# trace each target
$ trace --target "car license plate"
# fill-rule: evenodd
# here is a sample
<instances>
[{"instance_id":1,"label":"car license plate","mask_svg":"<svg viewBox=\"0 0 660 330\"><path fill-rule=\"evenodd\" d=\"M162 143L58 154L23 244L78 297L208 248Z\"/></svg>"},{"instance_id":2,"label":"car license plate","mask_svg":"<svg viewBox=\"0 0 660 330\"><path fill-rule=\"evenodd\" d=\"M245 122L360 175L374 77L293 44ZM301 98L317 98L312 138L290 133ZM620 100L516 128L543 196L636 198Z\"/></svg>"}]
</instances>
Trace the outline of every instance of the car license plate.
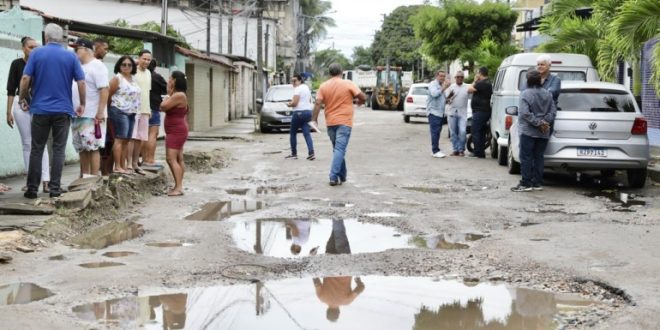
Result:
<instances>
[{"instance_id":1,"label":"car license plate","mask_svg":"<svg viewBox=\"0 0 660 330\"><path fill-rule=\"evenodd\" d=\"M577 150L577 156L582 157L607 157L607 149L605 148L583 147L578 147Z\"/></svg>"},{"instance_id":2,"label":"car license plate","mask_svg":"<svg viewBox=\"0 0 660 330\"><path fill-rule=\"evenodd\" d=\"M287 118L283 119L281 119L281 122L284 123L290 123L291 121L291 119Z\"/></svg>"}]
</instances>

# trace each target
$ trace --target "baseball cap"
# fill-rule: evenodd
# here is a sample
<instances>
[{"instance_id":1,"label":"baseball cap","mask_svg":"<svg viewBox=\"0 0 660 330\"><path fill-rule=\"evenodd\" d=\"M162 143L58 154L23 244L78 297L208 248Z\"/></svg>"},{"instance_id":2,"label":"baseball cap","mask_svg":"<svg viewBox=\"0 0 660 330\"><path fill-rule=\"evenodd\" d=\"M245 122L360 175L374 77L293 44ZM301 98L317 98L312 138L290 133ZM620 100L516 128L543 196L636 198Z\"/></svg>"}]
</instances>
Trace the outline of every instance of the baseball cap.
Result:
<instances>
[{"instance_id":1,"label":"baseball cap","mask_svg":"<svg viewBox=\"0 0 660 330\"><path fill-rule=\"evenodd\" d=\"M86 39L80 38L78 38L74 43L70 44L70 47L77 49L81 47L87 48L91 50L93 50L93 43L90 41Z\"/></svg>"}]
</instances>

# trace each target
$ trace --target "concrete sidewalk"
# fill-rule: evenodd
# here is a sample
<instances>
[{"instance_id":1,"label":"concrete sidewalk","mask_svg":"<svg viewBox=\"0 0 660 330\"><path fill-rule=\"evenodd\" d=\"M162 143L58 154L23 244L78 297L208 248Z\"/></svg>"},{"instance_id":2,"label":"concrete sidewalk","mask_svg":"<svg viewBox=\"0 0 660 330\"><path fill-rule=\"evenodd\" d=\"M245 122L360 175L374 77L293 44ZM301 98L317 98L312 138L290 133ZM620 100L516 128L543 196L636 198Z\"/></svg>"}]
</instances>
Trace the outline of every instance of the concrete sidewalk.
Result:
<instances>
[{"instance_id":1,"label":"concrete sidewalk","mask_svg":"<svg viewBox=\"0 0 660 330\"><path fill-rule=\"evenodd\" d=\"M189 132L189 140L194 140L210 138L218 138L239 136L248 135L255 133L255 122L256 116L251 116L232 120L225 125L198 132Z\"/></svg>"}]
</instances>

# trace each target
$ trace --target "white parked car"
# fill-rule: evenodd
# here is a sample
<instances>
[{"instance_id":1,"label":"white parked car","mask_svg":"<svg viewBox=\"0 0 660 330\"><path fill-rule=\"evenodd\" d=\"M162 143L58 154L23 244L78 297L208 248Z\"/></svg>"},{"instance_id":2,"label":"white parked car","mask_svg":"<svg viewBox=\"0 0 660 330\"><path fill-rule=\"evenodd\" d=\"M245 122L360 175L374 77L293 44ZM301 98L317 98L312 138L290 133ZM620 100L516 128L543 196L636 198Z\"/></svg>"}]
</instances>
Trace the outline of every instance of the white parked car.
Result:
<instances>
[{"instance_id":1,"label":"white parked car","mask_svg":"<svg viewBox=\"0 0 660 330\"><path fill-rule=\"evenodd\" d=\"M589 170L600 170L602 175L611 176L618 170L626 170L629 186L639 188L644 186L647 175L647 166L649 162L649 143L647 135L647 122L637 105L631 92L622 85L602 82L562 82L562 87L558 102L558 109L551 136L545 154L545 168L559 168L572 171ZM516 174L520 172L519 137L517 120L513 120L511 125L508 141L508 161L509 173ZM511 106L506 109L507 116L517 116L517 106Z\"/></svg>"},{"instance_id":2,"label":"white parked car","mask_svg":"<svg viewBox=\"0 0 660 330\"><path fill-rule=\"evenodd\" d=\"M412 84L405 99L404 104L403 114L404 122L409 123L411 117L422 117L426 118L427 116L426 106L428 94L428 83L416 83Z\"/></svg>"}]
</instances>

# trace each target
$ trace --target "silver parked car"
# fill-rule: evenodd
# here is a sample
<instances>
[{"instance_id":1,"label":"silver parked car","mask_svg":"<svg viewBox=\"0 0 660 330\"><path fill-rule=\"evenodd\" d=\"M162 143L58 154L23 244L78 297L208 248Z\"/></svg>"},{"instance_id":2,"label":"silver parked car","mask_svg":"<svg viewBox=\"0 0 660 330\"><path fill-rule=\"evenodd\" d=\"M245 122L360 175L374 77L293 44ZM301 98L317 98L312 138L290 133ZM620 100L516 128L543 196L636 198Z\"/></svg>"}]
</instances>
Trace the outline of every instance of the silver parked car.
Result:
<instances>
[{"instance_id":1,"label":"silver parked car","mask_svg":"<svg viewBox=\"0 0 660 330\"><path fill-rule=\"evenodd\" d=\"M629 186L639 188L644 186L647 174L647 167L649 160L649 143L647 135L647 122L641 113L631 93L623 85L599 82L562 82L562 87L558 102L558 109L551 137L545 152L545 168L560 168L568 170L600 170L603 176L611 176L618 170L626 170ZM508 161L509 173L516 174L520 172L519 155L519 137L517 120L508 119L511 124L508 142ZM512 106L505 109L508 116L517 116L517 107Z\"/></svg>"},{"instance_id":2,"label":"silver parked car","mask_svg":"<svg viewBox=\"0 0 660 330\"><path fill-rule=\"evenodd\" d=\"M260 132L265 133L271 132L274 129L289 129L291 121L292 109L286 105L291 101L293 97L294 89L293 85L289 84L284 85L276 85L269 88L264 99L257 99L256 102L260 107L258 116Z\"/></svg>"}]
</instances>

